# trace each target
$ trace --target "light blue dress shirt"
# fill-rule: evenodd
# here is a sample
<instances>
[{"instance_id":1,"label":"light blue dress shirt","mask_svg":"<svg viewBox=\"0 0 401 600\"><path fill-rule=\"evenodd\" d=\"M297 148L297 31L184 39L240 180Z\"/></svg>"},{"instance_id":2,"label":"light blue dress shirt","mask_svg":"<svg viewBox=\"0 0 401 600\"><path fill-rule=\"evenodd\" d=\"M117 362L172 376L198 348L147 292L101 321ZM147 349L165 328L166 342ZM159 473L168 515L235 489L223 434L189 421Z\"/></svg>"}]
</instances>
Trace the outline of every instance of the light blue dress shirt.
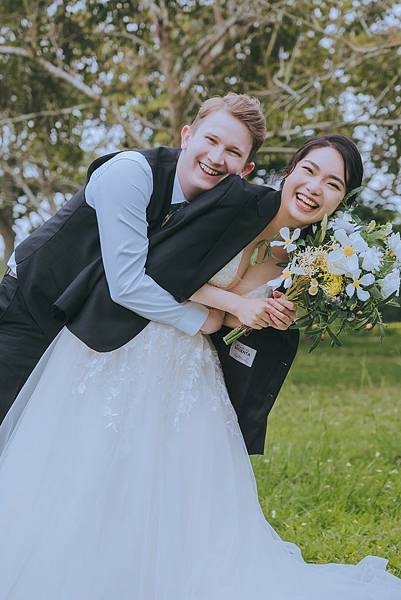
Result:
<instances>
[{"instance_id":1,"label":"light blue dress shirt","mask_svg":"<svg viewBox=\"0 0 401 600\"><path fill-rule=\"evenodd\" d=\"M208 310L203 306L193 302L179 303L144 272L148 249L146 212L153 190L153 175L150 165L141 153L133 151L125 151L117 155L96 169L88 182L85 193L87 203L96 210L102 255L106 277L113 301L148 319L171 325L189 335L196 335L208 316ZM172 196L172 204L184 202L185 198L176 174ZM16 273L15 255L14 253L7 264Z\"/></svg>"}]
</instances>

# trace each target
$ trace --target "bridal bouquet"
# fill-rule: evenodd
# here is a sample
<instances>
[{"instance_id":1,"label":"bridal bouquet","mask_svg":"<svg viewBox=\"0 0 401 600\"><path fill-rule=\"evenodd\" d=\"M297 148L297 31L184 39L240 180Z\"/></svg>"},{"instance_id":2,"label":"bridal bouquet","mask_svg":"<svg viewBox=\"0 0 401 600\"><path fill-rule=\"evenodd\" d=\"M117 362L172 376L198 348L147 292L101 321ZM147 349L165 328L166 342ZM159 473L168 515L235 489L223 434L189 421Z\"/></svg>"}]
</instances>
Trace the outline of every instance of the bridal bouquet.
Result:
<instances>
[{"instance_id":1,"label":"bridal bouquet","mask_svg":"<svg viewBox=\"0 0 401 600\"><path fill-rule=\"evenodd\" d=\"M370 330L377 324L383 332L381 309L385 304L399 304L400 279L401 259L401 244L400 233L394 233L391 223L380 225L373 220L367 225L350 212L339 212L329 221L326 216L319 225L313 225L311 232L302 240L299 227L291 232L286 226L280 230L281 240L275 240L269 243L265 241L260 242L253 255L251 262L255 263L261 244L265 247L265 259L271 256L273 247L281 246L288 252L289 260L279 277L267 283L274 289L283 286L289 299L296 303L299 317L294 325L303 330L312 340L311 350L317 347L323 337L329 337L333 345L342 345L339 336L346 331ZM252 329L247 326L239 326L225 336L224 341L228 345Z\"/></svg>"}]
</instances>

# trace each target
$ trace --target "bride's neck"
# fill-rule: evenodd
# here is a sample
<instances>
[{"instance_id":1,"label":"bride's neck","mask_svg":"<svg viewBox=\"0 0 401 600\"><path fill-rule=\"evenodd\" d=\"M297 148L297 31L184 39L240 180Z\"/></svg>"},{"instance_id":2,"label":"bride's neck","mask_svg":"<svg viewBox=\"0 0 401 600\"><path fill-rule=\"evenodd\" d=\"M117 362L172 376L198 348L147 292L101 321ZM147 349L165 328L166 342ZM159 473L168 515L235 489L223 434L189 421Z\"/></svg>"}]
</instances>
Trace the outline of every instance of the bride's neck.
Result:
<instances>
[{"instance_id":1,"label":"bride's neck","mask_svg":"<svg viewBox=\"0 0 401 600\"><path fill-rule=\"evenodd\" d=\"M268 225L265 230L267 236L271 239L275 238L278 234L281 228L286 227L293 229L297 227L305 228L305 225L298 223L284 208L280 208L276 215Z\"/></svg>"}]
</instances>

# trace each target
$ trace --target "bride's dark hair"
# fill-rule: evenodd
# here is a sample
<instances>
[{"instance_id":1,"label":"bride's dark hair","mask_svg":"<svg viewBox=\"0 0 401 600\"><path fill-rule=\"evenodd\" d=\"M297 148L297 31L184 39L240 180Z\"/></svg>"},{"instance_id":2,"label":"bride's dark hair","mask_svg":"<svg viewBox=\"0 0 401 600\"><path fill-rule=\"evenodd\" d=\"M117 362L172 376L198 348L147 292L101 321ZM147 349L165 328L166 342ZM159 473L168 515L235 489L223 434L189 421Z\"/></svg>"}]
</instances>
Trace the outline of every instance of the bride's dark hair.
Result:
<instances>
[{"instance_id":1,"label":"bride's dark hair","mask_svg":"<svg viewBox=\"0 0 401 600\"><path fill-rule=\"evenodd\" d=\"M342 156L345 168L345 172L346 194L361 186L363 175L363 166L361 156L357 147L351 139L341 135L325 135L310 139L301 146L295 153L288 164L282 172L283 180L281 186L283 186L285 178L291 173L299 162L310 152L315 149L325 147L332 147ZM356 199L355 195L351 201Z\"/></svg>"}]
</instances>

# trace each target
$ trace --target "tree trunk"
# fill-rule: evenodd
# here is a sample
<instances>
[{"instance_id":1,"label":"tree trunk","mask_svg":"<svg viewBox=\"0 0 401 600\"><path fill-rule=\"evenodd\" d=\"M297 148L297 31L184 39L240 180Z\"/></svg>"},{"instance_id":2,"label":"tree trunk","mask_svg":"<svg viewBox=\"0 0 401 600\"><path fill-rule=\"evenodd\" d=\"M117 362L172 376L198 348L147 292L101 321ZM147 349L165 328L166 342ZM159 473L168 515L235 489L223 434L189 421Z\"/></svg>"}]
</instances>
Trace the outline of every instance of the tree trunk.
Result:
<instances>
[{"instance_id":1,"label":"tree trunk","mask_svg":"<svg viewBox=\"0 0 401 600\"><path fill-rule=\"evenodd\" d=\"M13 252L14 248L15 240L15 233L12 227L13 223L13 211L12 206L6 205L0 209L0 235L3 239L4 245L4 250L3 257L5 264Z\"/></svg>"}]
</instances>

